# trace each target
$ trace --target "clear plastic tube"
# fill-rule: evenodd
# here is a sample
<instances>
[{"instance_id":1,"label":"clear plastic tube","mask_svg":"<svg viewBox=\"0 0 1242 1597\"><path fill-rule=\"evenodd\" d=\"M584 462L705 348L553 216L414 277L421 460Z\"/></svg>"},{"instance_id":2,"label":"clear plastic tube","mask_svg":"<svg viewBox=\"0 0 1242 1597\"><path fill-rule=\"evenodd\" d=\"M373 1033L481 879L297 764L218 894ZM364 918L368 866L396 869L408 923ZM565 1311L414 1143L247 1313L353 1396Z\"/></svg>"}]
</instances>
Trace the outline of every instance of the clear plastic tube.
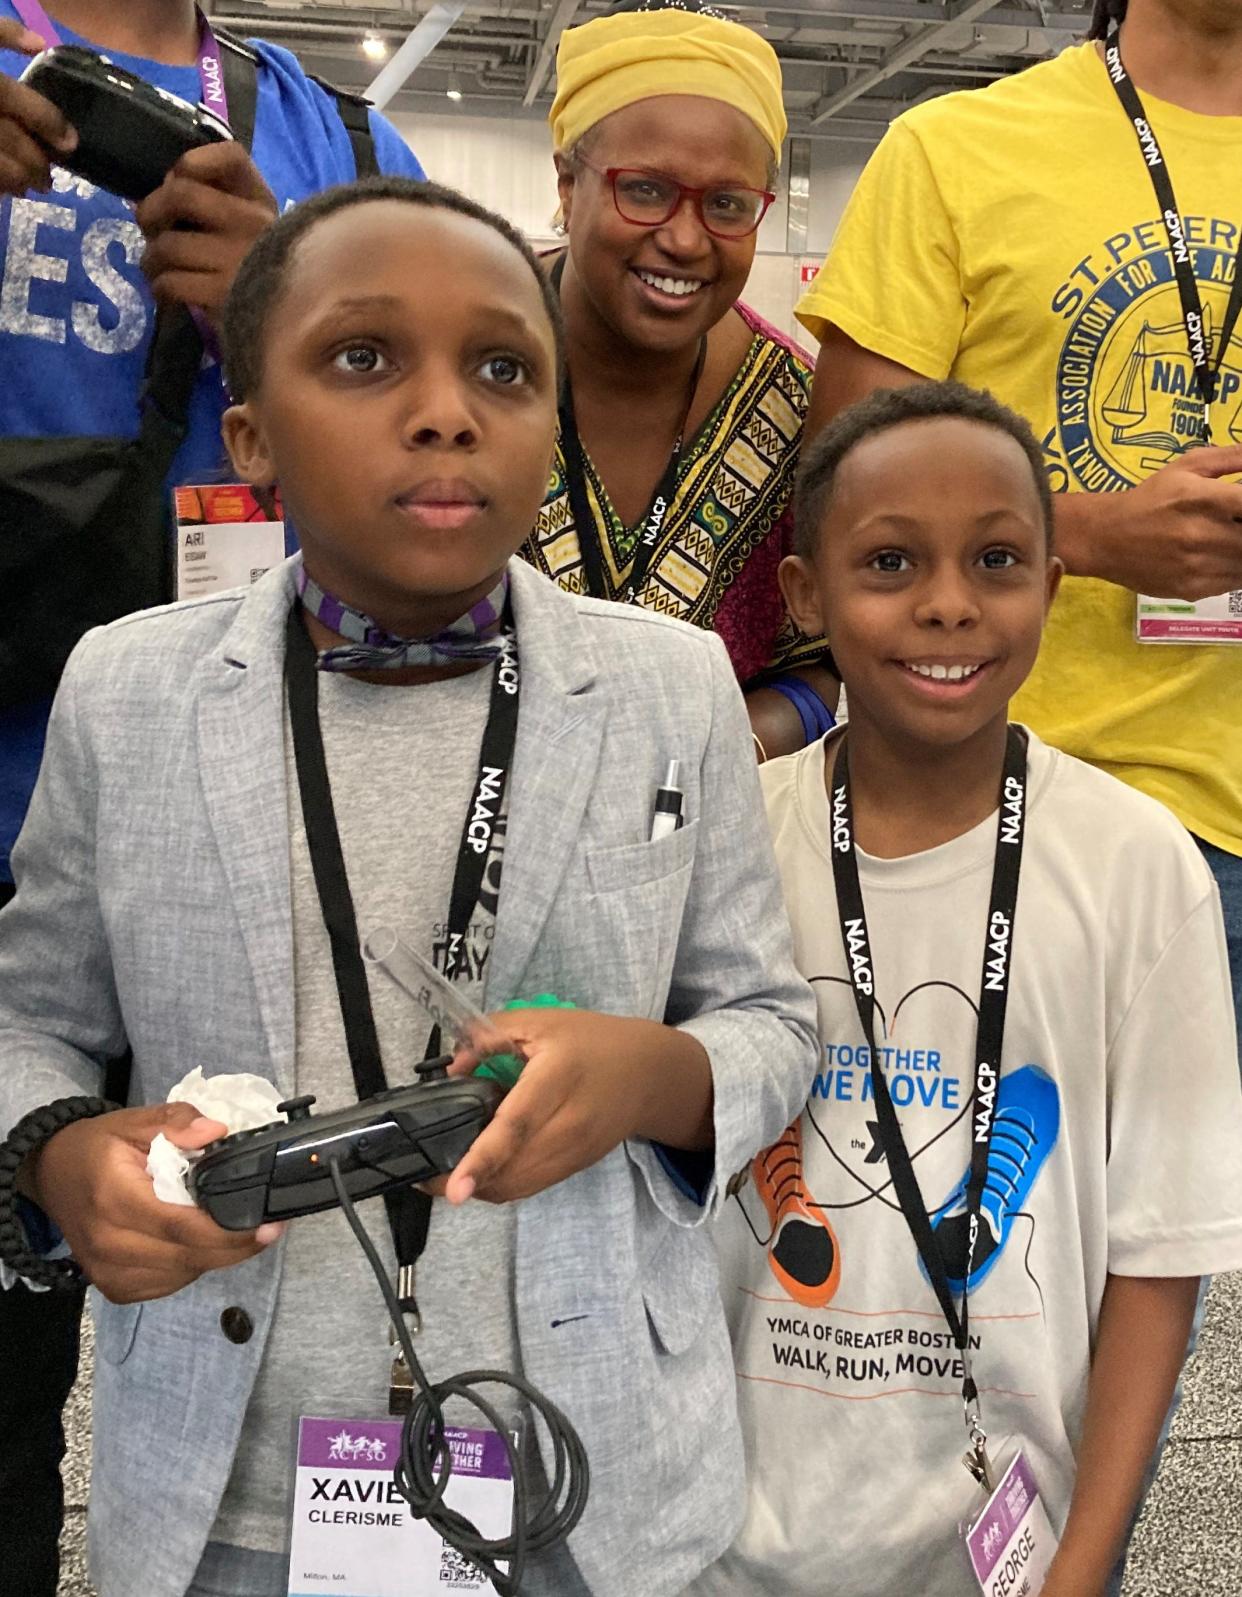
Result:
<instances>
[{"instance_id":1,"label":"clear plastic tube","mask_svg":"<svg viewBox=\"0 0 1242 1597\"><path fill-rule=\"evenodd\" d=\"M409 946L392 927L381 926L373 929L362 941L361 950L364 960L380 969L440 1027L442 1036L452 1047L469 1049L482 1059L492 1055L515 1053L514 1044L500 1034L481 1011L463 995L425 959Z\"/></svg>"}]
</instances>

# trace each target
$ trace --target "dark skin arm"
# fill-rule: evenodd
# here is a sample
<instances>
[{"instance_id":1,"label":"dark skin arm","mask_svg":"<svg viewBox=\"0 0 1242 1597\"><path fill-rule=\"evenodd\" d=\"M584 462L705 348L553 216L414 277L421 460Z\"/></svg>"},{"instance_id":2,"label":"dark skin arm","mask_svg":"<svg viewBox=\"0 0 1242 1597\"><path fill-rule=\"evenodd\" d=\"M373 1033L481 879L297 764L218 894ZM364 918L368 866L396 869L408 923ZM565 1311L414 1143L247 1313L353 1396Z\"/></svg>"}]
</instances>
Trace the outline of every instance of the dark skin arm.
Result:
<instances>
[{"instance_id":1,"label":"dark skin arm","mask_svg":"<svg viewBox=\"0 0 1242 1597\"><path fill-rule=\"evenodd\" d=\"M782 694L771 688L760 685L746 693L746 705L753 733L758 742L755 752L760 762L799 750L805 745L802 723L795 706ZM788 673L807 682L834 712L839 701L840 683L824 666L810 665L800 667Z\"/></svg>"},{"instance_id":2,"label":"dark skin arm","mask_svg":"<svg viewBox=\"0 0 1242 1597\"><path fill-rule=\"evenodd\" d=\"M1106 1285L1090 1376L1084 1430L1078 1453L1076 1481L1064 1533L1041 1597L1103 1597L1131 1519L1185 1355L1200 1278L1135 1278L1109 1275Z\"/></svg>"},{"instance_id":3,"label":"dark skin arm","mask_svg":"<svg viewBox=\"0 0 1242 1597\"><path fill-rule=\"evenodd\" d=\"M1199 599L1242 587L1242 486L1222 479L1242 472L1242 446L1198 448L1172 460L1136 488L1111 494L1060 494L1055 497L1057 551L1070 575L1100 578L1140 593L1183 599ZM880 387L899 387L921 380L918 373L863 348L838 328L829 327L818 360L806 430L808 440L841 410Z\"/></svg>"}]
</instances>

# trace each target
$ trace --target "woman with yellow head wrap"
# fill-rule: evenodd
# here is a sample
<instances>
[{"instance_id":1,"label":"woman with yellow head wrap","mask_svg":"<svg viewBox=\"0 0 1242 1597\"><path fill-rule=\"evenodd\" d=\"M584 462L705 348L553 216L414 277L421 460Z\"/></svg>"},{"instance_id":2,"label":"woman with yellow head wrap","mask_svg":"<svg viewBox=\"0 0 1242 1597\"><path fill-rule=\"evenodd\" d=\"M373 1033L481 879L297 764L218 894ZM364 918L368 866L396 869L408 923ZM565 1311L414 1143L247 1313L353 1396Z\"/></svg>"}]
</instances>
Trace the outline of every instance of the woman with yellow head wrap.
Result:
<instances>
[{"instance_id":1,"label":"woman with yellow head wrap","mask_svg":"<svg viewBox=\"0 0 1242 1597\"><path fill-rule=\"evenodd\" d=\"M823 642L798 635L787 618L776 571L788 548L791 496L810 378L810 360L739 301L753 261L759 224L771 203L786 129L779 61L757 33L706 8L643 3L569 29L561 38L551 122L567 246L551 266L566 319L568 364L558 448L549 494L525 554L563 587L654 609L721 633L747 695L761 754L795 749L832 723L823 701L836 699Z\"/></svg>"}]
</instances>

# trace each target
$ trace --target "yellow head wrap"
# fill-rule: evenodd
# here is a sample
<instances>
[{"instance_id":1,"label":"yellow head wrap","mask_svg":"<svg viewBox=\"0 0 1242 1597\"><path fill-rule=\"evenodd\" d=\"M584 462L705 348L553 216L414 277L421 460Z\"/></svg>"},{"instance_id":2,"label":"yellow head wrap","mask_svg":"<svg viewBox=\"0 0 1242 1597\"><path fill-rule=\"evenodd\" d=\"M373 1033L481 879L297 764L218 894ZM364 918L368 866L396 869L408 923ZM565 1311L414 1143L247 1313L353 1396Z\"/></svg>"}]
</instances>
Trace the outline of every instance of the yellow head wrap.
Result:
<instances>
[{"instance_id":1,"label":"yellow head wrap","mask_svg":"<svg viewBox=\"0 0 1242 1597\"><path fill-rule=\"evenodd\" d=\"M668 9L625 12L599 18L563 32L557 54L557 92L549 117L557 150L571 149L585 132L611 113L638 102L663 95L690 95L721 101L743 112L758 127L779 160L787 125L782 99L782 81L779 60L769 43L745 25L697 12Z\"/></svg>"}]
</instances>

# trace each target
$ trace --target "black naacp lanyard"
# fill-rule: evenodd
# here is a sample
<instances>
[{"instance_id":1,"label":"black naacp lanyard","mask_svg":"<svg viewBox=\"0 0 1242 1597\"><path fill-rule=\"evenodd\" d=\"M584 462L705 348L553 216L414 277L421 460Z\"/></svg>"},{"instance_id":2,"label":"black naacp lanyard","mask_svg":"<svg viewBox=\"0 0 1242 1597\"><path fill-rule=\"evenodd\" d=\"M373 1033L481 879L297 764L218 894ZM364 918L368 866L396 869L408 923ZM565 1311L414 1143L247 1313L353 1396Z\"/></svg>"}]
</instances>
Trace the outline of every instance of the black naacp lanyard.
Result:
<instances>
[{"instance_id":1,"label":"black naacp lanyard","mask_svg":"<svg viewBox=\"0 0 1242 1597\"><path fill-rule=\"evenodd\" d=\"M1210 357L1201 297L1167 165L1155 131L1148 120L1137 91L1121 60L1119 31L1114 26L1105 42L1104 55L1107 72L1124 110L1130 118L1159 203L1175 271L1189 356L1203 407L1202 443L1212 443L1210 416L1219 373L1242 306L1242 243L1234 257L1233 279L1225 316L1215 346L1215 359Z\"/></svg>"},{"instance_id":2,"label":"black naacp lanyard","mask_svg":"<svg viewBox=\"0 0 1242 1597\"><path fill-rule=\"evenodd\" d=\"M355 911L338 830L319 718L317 652L305 626L300 607L292 608L287 622L285 675L298 783L312 869L329 940L352 1074L359 1101L388 1089L360 945ZM494 668L488 717L482 739L479 769L461 837L450 905L447 974L453 980L467 963L459 958L481 895L496 818L499 814L516 747L519 701L518 655L510 618L507 613L502 628L502 651ZM383 1195L399 1268L398 1295L403 1310L415 1316L414 1268L426 1245L432 1199L412 1188L399 1188ZM438 1049L438 1033L433 1033L432 1052Z\"/></svg>"},{"instance_id":3,"label":"black naacp lanyard","mask_svg":"<svg viewBox=\"0 0 1242 1597\"><path fill-rule=\"evenodd\" d=\"M569 373L566 367L559 402L559 421L568 495L582 555L588 594L597 598L609 598L604 557L604 536L591 511L587 490L585 460L577 425ZM687 424L706 361L707 341L705 336L700 342L678 433L667 464L639 528L630 575L617 597L621 603L631 603L642 592L659 542L660 532L674 498ZM552 268L551 281L559 293L566 257L562 255Z\"/></svg>"},{"instance_id":4,"label":"black naacp lanyard","mask_svg":"<svg viewBox=\"0 0 1242 1597\"><path fill-rule=\"evenodd\" d=\"M856 859L846 736L839 744L831 792L831 853L842 939L859 1017L869 1050L870 1071L881 1143L899 1203L962 1361L964 1372L962 1395L971 1447L963 1461L988 1494L994 1489L969 1346L969 1281L974 1262L991 1143L1009 989L1014 927L1025 825L1027 749L1022 731L1009 727L1002 778L998 828L978 1014L971 1119L971 1153L967 1192L968 1245L960 1312L955 1301L947 1267L927 1209L884 1075L876 1042L874 965Z\"/></svg>"}]
</instances>

